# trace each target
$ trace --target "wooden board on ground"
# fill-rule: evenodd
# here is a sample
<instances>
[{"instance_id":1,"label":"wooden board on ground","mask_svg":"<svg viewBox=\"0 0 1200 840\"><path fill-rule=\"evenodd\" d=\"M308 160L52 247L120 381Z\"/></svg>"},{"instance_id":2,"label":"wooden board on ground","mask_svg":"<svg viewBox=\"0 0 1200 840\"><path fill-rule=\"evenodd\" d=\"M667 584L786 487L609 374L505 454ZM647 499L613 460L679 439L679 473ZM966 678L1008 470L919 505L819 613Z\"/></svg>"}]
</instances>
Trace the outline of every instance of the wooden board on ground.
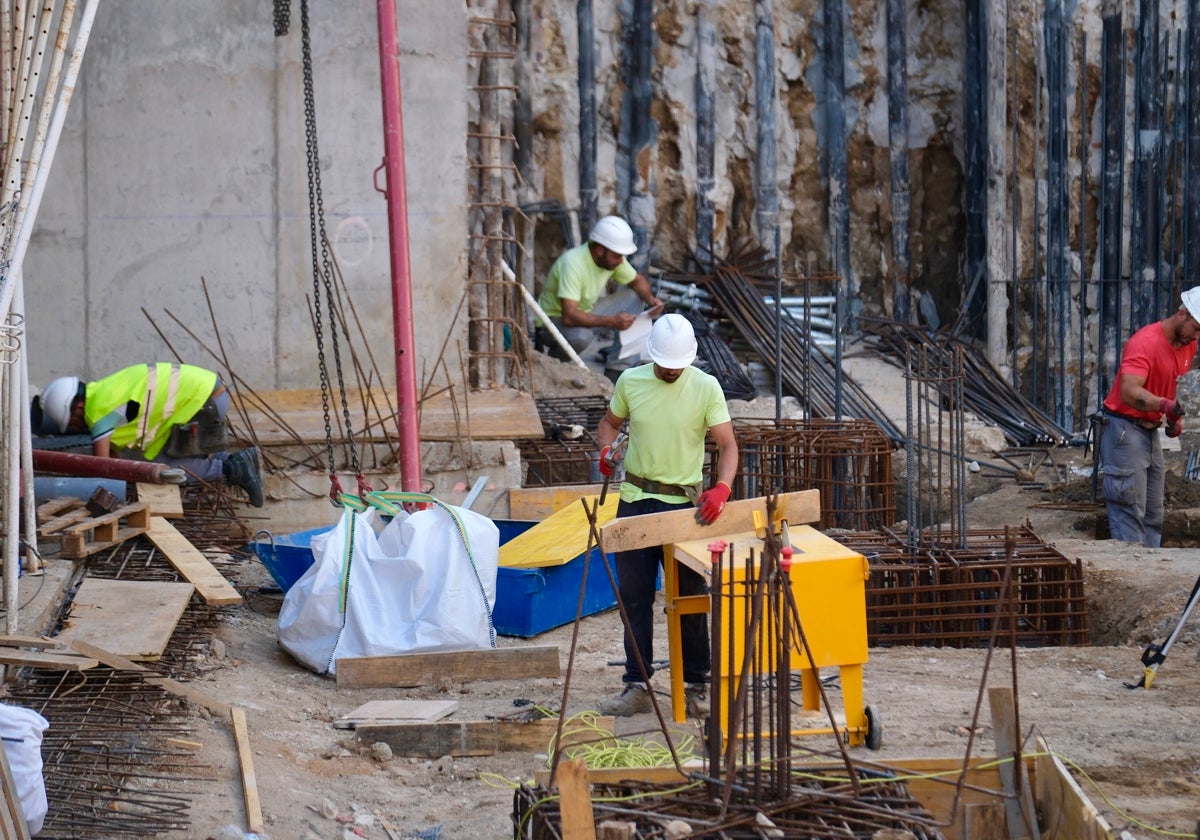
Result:
<instances>
[{"instance_id":1,"label":"wooden board on ground","mask_svg":"<svg viewBox=\"0 0 1200 840\"><path fill-rule=\"evenodd\" d=\"M354 729L360 726L435 722L451 715L458 709L458 702L451 700L374 700L364 704L334 721L333 726L340 729Z\"/></svg>"},{"instance_id":2,"label":"wooden board on ground","mask_svg":"<svg viewBox=\"0 0 1200 840\"><path fill-rule=\"evenodd\" d=\"M590 529L583 503L577 502L561 509L500 546L498 563L500 567L515 568L534 568L563 565L584 554L588 547ZM610 491L607 496L605 506L597 508L596 517L598 527L614 518L619 499L617 493ZM599 498L587 499L589 507Z\"/></svg>"},{"instance_id":3,"label":"wooden board on ground","mask_svg":"<svg viewBox=\"0 0 1200 840\"><path fill-rule=\"evenodd\" d=\"M96 659L68 653L41 652L8 647L0 647L0 665L7 665L38 668L59 671L78 671L93 668L99 664Z\"/></svg>"},{"instance_id":4,"label":"wooden board on ground","mask_svg":"<svg viewBox=\"0 0 1200 840\"><path fill-rule=\"evenodd\" d=\"M66 644L81 640L130 660L156 660L162 655L195 588L189 583L138 581L121 581L87 578L79 587L72 602L69 616L58 638Z\"/></svg>"},{"instance_id":5,"label":"wooden board on ground","mask_svg":"<svg viewBox=\"0 0 1200 840\"><path fill-rule=\"evenodd\" d=\"M183 518L184 514L179 486L172 484L158 484L139 482L135 486L138 500L147 503L151 514L169 519Z\"/></svg>"},{"instance_id":6,"label":"wooden board on ground","mask_svg":"<svg viewBox=\"0 0 1200 840\"><path fill-rule=\"evenodd\" d=\"M581 498L590 497L598 497L602 489L602 484L586 484L582 485L565 485L544 487L510 488L508 492L509 510L509 519L521 521L541 521L569 505L578 505ZM610 494L615 489L610 486ZM606 499L606 509L610 499Z\"/></svg>"},{"instance_id":7,"label":"wooden board on ground","mask_svg":"<svg viewBox=\"0 0 1200 840\"><path fill-rule=\"evenodd\" d=\"M119 544L135 536L145 533L149 526L149 510L145 501L124 505L109 513L93 516L82 499L51 499L38 507L37 513L39 541L57 540L60 544L60 556L67 559L80 559Z\"/></svg>"},{"instance_id":8,"label":"wooden board on ground","mask_svg":"<svg viewBox=\"0 0 1200 840\"><path fill-rule=\"evenodd\" d=\"M163 517L151 516L148 536L185 580L194 585L198 594L208 605L233 605L242 603L242 597L223 575L215 569L205 556L197 549L169 522Z\"/></svg>"},{"instance_id":9,"label":"wooden board on ground","mask_svg":"<svg viewBox=\"0 0 1200 840\"><path fill-rule=\"evenodd\" d=\"M719 538L725 534L755 530L754 514L757 510L765 515L766 497L728 502L718 520L709 526L696 523L693 509L682 509L660 513L614 519L600 527L600 543L606 553L707 538ZM781 494L777 496L776 509L791 524L806 524L820 521L820 497L817 489Z\"/></svg>"},{"instance_id":10,"label":"wooden board on ground","mask_svg":"<svg viewBox=\"0 0 1200 840\"><path fill-rule=\"evenodd\" d=\"M422 400L419 410L419 435L423 441L542 439L545 435L532 395L512 389L491 389L467 392L455 389L453 396L447 389ZM305 441L325 441L326 434L321 395L319 389L291 389L255 393L255 399L241 398L247 414L231 411L234 425L241 430L247 420L253 431L253 438L260 445L296 443L298 438ZM368 423L364 418L363 401L357 391L347 391L351 423L360 444L369 440L384 440L379 417L397 404L395 389L390 387L385 395L379 388L374 394L376 406L371 409ZM395 430L395 418L384 417L384 427ZM262 409L263 404L271 407L270 413Z\"/></svg>"},{"instance_id":11,"label":"wooden board on ground","mask_svg":"<svg viewBox=\"0 0 1200 840\"><path fill-rule=\"evenodd\" d=\"M248 733L245 710L239 707L232 707L230 714L237 750L240 774L242 782L248 829L251 834L260 834L264 832L264 820L260 802Z\"/></svg>"},{"instance_id":12,"label":"wooden board on ground","mask_svg":"<svg viewBox=\"0 0 1200 840\"><path fill-rule=\"evenodd\" d=\"M86 656L91 656L112 669L139 673L146 682L157 686L170 693L206 708L215 714L228 717L231 713L231 706L187 685L170 678L159 675L144 666L80 639L75 639L71 645L72 649Z\"/></svg>"},{"instance_id":13,"label":"wooden board on ground","mask_svg":"<svg viewBox=\"0 0 1200 840\"><path fill-rule=\"evenodd\" d=\"M414 687L433 684L440 680L467 682L482 680L507 680L546 677L554 678L560 675L559 648L551 645L467 651L412 654L336 659L337 688L400 687Z\"/></svg>"},{"instance_id":14,"label":"wooden board on ground","mask_svg":"<svg viewBox=\"0 0 1200 840\"><path fill-rule=\"evenodd\" d=\"M457 757L490 755L502 752L546 753L557 733L558 722L557 718L542 718L526 722L496 720L460 722L441 721L427 724L406 724L386 726L361 726L356 729L356 737L360 743L368 745L378 742L387 743L396 756L438 758L446 755ZM569 744L598 737L600 733L613 734L613 717L600 717L593 722L594 728L584 732L564 732L563 743Z\"/></svg>"},{"instance_id":15,"label":"wooden board on ground","mask_svg":"<svg viewBox=\"0 0 1200 840\"><path fill-rule=\"evenodd\" d=\"M1059 828L1058 837L1082 840L1109 840L1116 834L1043 739L1039 736L1036 740L1035 777L1036 799L1039 805L1039 812L1055 814L1055 823Z\"/></svg>"}]
</instances>

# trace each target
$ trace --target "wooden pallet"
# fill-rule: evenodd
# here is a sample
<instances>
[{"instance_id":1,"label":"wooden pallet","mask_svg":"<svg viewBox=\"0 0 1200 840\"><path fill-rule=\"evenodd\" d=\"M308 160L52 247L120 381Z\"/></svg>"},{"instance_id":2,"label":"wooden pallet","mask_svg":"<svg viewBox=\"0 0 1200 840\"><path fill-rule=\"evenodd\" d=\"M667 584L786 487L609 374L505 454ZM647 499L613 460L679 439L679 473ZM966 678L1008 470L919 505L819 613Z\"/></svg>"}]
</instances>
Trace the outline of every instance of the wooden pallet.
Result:
<instances>
[{"instance_id":1,"label":"wooden pallet","mask_svg":"<svg viewBox=\"0 0 1200 840\"><path fill-rule=\"evenodd\" d=\"M60 556L69 559L83 558L147 532L150 524L150 507L145 501L127 504L107 514L93 516L83 501L77 498L59 498L49 500L38 506L37 515L39 541L56 540L60 541Z\"/></svg>"}]
</instances>

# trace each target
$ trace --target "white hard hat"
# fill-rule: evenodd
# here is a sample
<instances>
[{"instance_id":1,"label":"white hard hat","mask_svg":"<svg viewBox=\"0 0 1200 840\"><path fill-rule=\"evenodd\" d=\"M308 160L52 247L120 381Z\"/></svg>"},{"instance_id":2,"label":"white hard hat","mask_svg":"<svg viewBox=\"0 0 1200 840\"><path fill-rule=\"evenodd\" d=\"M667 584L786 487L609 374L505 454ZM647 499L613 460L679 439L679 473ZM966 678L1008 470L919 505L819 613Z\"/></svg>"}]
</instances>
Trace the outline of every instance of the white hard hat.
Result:
<instances>
[{"instance_id":1,"label":"white hard hat","mask_svg":"<svg viewBox=\"0 0 1200 840\"><path fill-rule=\"evenodd\" d=\"M674 370L686 367L692 363L697 353L697 343L692 325L683 315L672 313L661 317L653 324L647 343L647 352L651 359L661 367Z\"/></svg>"},{"instance_id":2,"label":"white hard hat","mask_svg":"<svg viewBox=\"0 0 1200 840\"><path fill-rule=\"evenodd\" d=\"M1181 297L1181 302L1193 319L1200 323L1200 286L1196 286L1182 292Z\"/></svg>"},{"instance_id":3,"label":"white hard hat","mask_svg":"<svg viewBox=\"0 0 1200 840\"><path fill-rule=\"evenodd\" d=\"M619 217L610 215L603 217L596 222L589 235L589 241L595 242L615 253L627 256L634 254L637 249L632 230L626 221Z\"/></svg>"},{"instance_id":4,"label":"white hard hat","mask_svg":"<svg viewBox=\"0 0 1200 840\"><path fill-rule=\"evenodd\" d=\"M44 416L50 420L53 426L60 433L66 433L71 416L71 406L72 402L79 392L80 380L77 376L66 376L57 378L50 382L40 395L40 403Z\"/></svg>"}]
</instances>

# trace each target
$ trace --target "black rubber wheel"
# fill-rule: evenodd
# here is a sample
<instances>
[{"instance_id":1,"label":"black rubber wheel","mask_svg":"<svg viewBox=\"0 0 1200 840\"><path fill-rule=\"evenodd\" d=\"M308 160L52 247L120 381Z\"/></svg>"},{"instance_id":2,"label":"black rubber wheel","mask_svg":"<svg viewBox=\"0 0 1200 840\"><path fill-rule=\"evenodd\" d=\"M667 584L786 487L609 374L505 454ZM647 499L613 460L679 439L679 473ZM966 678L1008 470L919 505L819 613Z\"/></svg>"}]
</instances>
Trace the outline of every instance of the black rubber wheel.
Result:
<instances>
[{"instance_id":1,"label":"black rubber wheel","mask_svg":"<svg viewBox=\"0 0 1200 840\"><path fill-rule=\"evenodd\" d=\"M880 715L877 709L871 705L867 705L864 711L867 729L865 740L865 744L867 748L874 751L880 749L882 742L882 737L883 727Z\"/></svg>"}]
</instances>

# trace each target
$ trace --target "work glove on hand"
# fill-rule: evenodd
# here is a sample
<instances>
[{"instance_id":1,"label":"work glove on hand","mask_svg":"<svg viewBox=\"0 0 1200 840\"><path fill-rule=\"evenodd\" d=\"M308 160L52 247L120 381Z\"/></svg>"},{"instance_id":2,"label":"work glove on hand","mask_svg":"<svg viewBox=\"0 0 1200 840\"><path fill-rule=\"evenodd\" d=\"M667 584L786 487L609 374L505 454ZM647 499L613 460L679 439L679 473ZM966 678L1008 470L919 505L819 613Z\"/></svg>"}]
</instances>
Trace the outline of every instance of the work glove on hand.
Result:
<instances>
[{"instance_id":1,"label":"work glove on hand","mask_svg":"<svg viewBox=\"0 0 1200 840\"><path fill-rule=\"evenodd\" d=\"M604 446L599 453L598 467L601 474L607 478L612 478L615 472L616 465L621 459L621 451L613 452L611 446Z\"/></svg>"},{"instance_id":2,"label":"work glove on hand","mask_svg":"<svg viewBox=\"0 0 1200 840\"><path fill-rule=\"evenodd\" d=\"M1182 432L1182 417L1167 424L1165 431L1165 433L1168 438L1177 438Z\"/></svg>"},{"instance_id":3,"label":"work glove on hand","mask_svg":"<svg viewBox=\"0 0 1200 840\"><path fill-rule=\"evenodd\" d=\"M1184 409L1175 401L1162 398L1159 404L1159 410L1164 415L1168 427L1173 426L1184 416Z\"/></svg>"},{"instance_id":4,"label":"work glove on hand","mask_svg":"<svg viewBox=\"0 0 1200 840\"><path fill-rule=\"evenodd\" d=\"M731 487L723 482L718 482L714 487L701 494L697 501L697 508L694 519L699 523L705 525L712 524L718 518L731 494Z\"/></svg>"}]
</instances>

